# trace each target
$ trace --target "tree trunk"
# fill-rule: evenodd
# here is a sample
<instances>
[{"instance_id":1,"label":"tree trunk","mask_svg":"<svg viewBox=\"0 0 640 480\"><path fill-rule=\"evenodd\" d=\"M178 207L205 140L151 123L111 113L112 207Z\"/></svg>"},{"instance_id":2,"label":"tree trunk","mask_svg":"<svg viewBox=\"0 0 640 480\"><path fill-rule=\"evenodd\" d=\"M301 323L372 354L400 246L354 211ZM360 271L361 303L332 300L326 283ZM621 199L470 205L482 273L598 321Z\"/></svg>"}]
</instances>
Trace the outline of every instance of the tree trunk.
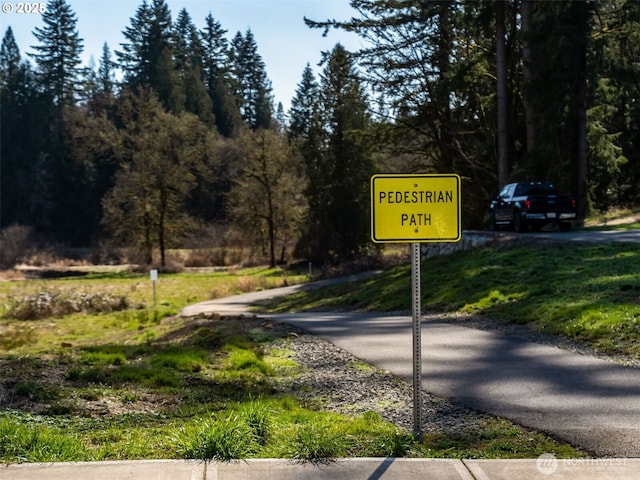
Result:
<instances>
[{"instance_id":1,"label":"tree trunk","mask_svg":"<svg viewBox=\"0 0 640 480\"><path fill-rule=\"evenodd\" d=\"M275 228L274 223L271 217L268 222L268 226L269 232L268 231L269 239L269 250L270 264L270 268L274 268L276 266L275 251Z\"/></svg>"},{"instance_id":2,"label":"tree trunk","mask_svg":"<svg viewBox=\"0 0 640 480\"><path fill-rule=\"evenodd\" d=\"M528 153L535 147L536 141L536 137L535 114L533 106L530 100L530 95L529 90L533 75L531 68L532 63L531 52L531 44L529 36L533 14L534 0L524 0L521 5L521 21L522 43L523 76L524 80L523 94L524 102L526 133L526 149Z\"/></svg>"},{"instance_id":3,"label":"tree trunk","mask_svg":"<svg viewBox=\"0 0 640 480\"><path fill-rule=\"evenodd\" d=\"M501 187L508 183L510 173L509 156L508 125L508 105L507 82L507 62L505 32L505 1L499 0L494 3L496 18L496 61L497 105L497 130L498 172L499 182Z\"/></svg>"},{"instance_id":4,"label":"tree trunk","mask_svg":"<svg viewBox=\"0 0 640 480\"><path fill-rule=\"evenodd\" d=\"M267 231L268 239L268 243L270 263L270 268L274 268L276 266L275 253L276 231L275 222L275 210L273 202L273 197L271 189L269 185L267 185L266 194L267 206L268 212L267 223L268 233Z\"/></svg>"},{"instance_id":5,"label":"tree trunk","mask_svg":"<svg viewBox=\"0 0 640 480\"><path fill-rule=\"evenodd\" d=\"M443 1L439 3L439 13L438 22L439 34L438 57L439 81L437 100L440 104L440 110L439 143L441 158L441 163L440 168L445 172L455 172L453 149L453 134L452 117L450 101L450 87L447 82L447 76L451 68L452 32L450 11L451 5L451 1Z\"/></svg>"},{"instance_id":6,"label":"tree trunk","mask_svg":"<svg viewBox=\"0 0 640 480\"><path fill-rule=\"evenodd\" d=\"M153 261L153 257L152 252L153 252L152 233L152 229L151 220L148 214L145 214L143 219L144 225L144 250L143 252L144 260L147 265L151 265Z\"/></svg>"},{"instance_id":7,"label":"tree trunk","mask_svg":"<svg viewBox=\"0 0 640 480\"><path fill-rule=\"evenodd\" d=\"M587 50L589 15L589 6L585 3L578 2L574 7L579 9L578 16L578 34L577 43L578 47L577 55L573 101L571 106L572 112L571 119L573 123L570 127L574 131L572 139L574 143L572 147L576 168L577 223L583 226L588 210L588 169L589 165L587 143Z\"/></svg>"},{"instance_id":8,"label":"tree trunk","mask_svg":"<svg viewBox=\"0 0 640 480\"><path fill-rule=\"evenodd\" d=\"M167 194L165 191L161 191L160 196L160 208L158 224L158 238L161 260L161 266L164 267L166 266L166 259L165 255L166 251L165 238L165 214L167 210Z\"/></svg>"}]
</instances>

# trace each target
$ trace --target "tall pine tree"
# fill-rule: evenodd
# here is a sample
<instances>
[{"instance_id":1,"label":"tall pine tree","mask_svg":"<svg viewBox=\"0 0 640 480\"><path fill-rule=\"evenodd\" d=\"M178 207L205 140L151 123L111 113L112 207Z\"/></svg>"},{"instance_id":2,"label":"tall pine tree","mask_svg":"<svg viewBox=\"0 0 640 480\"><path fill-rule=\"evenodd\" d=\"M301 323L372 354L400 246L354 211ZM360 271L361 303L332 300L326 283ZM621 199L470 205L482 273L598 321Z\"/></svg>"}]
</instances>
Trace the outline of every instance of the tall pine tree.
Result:
<instances>
[{"instance_id":1,"label":"tall pine tree","mask_svg":"<svg viewBox=\"0 0 640 480\"><path fill-rule=\"evenodd\" d=\"M242 121L239 109L232 92L232 86L229 44L225 36L227 31L223 29L220 23L209 13L205 20L205 28L200 32L203 49L203 80L212 103L213 113L218 132L226 137L231 137L240 126Z\"/></svg>"},{"instance_id":2,"label":"tall pine tree","mask_svg":"<svg viewBox=\"0 0 640 480\"><path fill-rule=\"evenodd\" d=\"M264 62L258 51L257 44L250 28L243 36L239 31L231 42L233 67L232 71L236 97L243 120L254 130L261 128L270 128L273 115L273 101L271 95L271 85L268 79Z\"/></svg>"},{"instance_id":3,"label":"tall pine tree","mask_svg":"<svg viewBox=\"0 0 640 480\"><path fill-rule=\"evenodd\" d=\"M85 192L91 188L89 178L93 166L82 159L74 159L72 153L74 139L67 119L76 117L77 101L85 85L80 78L85 69L81 67L81 55L83 42L76 28L77 19L75 13L64 0L50 0L42 17L44 26L35 29L34 34L41 44L33 46L38 76L44 91L50 101L48 108L43 108L42 113L48 123L47 145L33 161L38 162L38 168L47 172L48 180L43 187L43 193L38 192L38 196L51 200L45 212L46 220L37 226L58 240L74 246L88 245L94 232L91 220L93 208L85 201Z\"/></svg>"},{"instance_id":4,"label":"tall pine tree","mask_svg":"<svg viewBox=\"0 0 640 480\"><path fill-rule=\"evenodd\" d=\"M38 71L41 76L44 88L51 95L56 106L73 105L79 90L80 78L83 72L80 56L83 50L83 42L76 28L77 20L76 14L64 0L49 0L42 18L44 26L35 28L34 35L40 43L32 47L37 53L32 54L38 67Z\"/></svg>"},{"instance_id":5,"label":"tall pine tree","mask_svg":"<svg viewBox=\"0 0 640 480\"><path fill-rule=\"evenodd\" d=\"M138 7L135 15L131 20L130 26L126 27L123 34L127 42L121 44L123 51L115 51L125 76L125 82L130 88L137 89L144 86L152 88L157 94L165 109L174 112L181 112L184 107L184 94L174 62L174 52L172 22L171 13L165 0L152 0L150 5L146 0Z\"/></svg>"},{"instance_id":6,"label":"tall pine tree","mask_svg":"<svg viewBox=\"0 0 640 480\"><path fill-rule=\"evenodd\" d=\"M184 107L186 111L194 114L208 125L213 125L214 118L211 101L202 78L204 49L199 34L186 9L182 9L179 13L174 26L174 50L175 64L183 89Z\"/></svg>"},{"instance_id":7,"label":"tall pine tree","mask_svg":"<svg viewBox=\"0 0 640 480\"><path fill-rule=\"evenodd\" d=\"M11 27L7 27L0 49L0 148L0 155L2 166L0 178L0 229L15 224L44 228L48 224L51 211L51 177L45 154L49 132L48 117L42 114L49 110L49 103L46 96L41 92L35 74L28 63L23 61Z\"/></svg>"},{"instance_id":8,"label":"tall pine tree","mask_svg":"<svg viewBox=\"0 0 640 480\"><path fill-rule=\"evenodd\" d=\"M115 64L112 59L111 51L107 43L105 42L102 49L102 54L100 58L98 73L98 79L99 83L98 87L98 91L108 96L114 95L116 82L114 68L115 70Z\"/></svg>"},{"instance_id":9,"label":"tall pine tree","mask_svg":"<svg viewBox=\"0 0 640 480\"><path fill-rule=\"evenodd\" d=\"M313 119L317 112L318 102L318 85L313 71L308 62L303 71L302 78L296 89L294 97L291 102L291 108L289 114L290 119L289 128L291 136L295 138L300 137L304 139L308 138L313 121Z\"/></svg>"},{"instance_id":10,"label":"tall pine tree","mask_svg":"<svg viewBox=\"0 0 640 480\"><path fill-rule=\"evenodd\" d=\"M322 116L316 117L312 105L308 111L311 115L306 139L313 142L318 149L314 156L310 150L304 151L307 172L309 211L306 231L301 244L302 251L313 261L324 263L332 260L349 258L357 254L369 241L369 210L368 181L373 172L373 162L370 147L363 132L369 127L368 104L352 56L342 45L337 44L327 56L319 89L319 107L317 111ZM307 70L305 82L312 86Z\"/></svg>"}]
</instances>

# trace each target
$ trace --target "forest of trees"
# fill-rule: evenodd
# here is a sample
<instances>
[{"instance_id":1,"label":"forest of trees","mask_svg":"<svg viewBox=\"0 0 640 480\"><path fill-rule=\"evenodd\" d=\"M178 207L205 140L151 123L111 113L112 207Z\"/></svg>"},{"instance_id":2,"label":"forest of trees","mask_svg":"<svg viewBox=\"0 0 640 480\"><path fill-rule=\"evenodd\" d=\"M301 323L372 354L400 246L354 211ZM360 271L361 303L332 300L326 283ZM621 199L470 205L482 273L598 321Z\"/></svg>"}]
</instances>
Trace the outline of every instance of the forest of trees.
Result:
<instances>
[{"instance_id":1,"label":"forest of trees","mask_svg":"<svg viewBox=\"0 0 640 480\"><path fill-rule=\"evenodd\" d=\"M302 73L289 113L274 104L266 68L251 30L230 35L210 12L199 31L185 8L174 16L164 0L144 0L123 30L125 42L115 47L104 44L98 66L82 66L83 39L79 37L76 14L66 0L49 0L29 56L23 56L10 26L5 31L0 51L1 191L0 228L26 227L43 242L74 247L93 247L107 241L137 248L142 263L165 262L165 251L212 230L212 225L236 230L261 249L271 264L298 258L322 263L353 257L369 246L369 178L375 173L458 173L463 179L463 227L484 228L488 200L509 180L549 180L578 197L579 222L591 211L640 205L640 2L631 0L569 1L512 0L506 1L350 0L358 15L346 20L303 19L321 35L335 28L357 32L366 47L351 53L339 44L323 54L319 77L308 64Z\"/></svg>"}]
</instances>

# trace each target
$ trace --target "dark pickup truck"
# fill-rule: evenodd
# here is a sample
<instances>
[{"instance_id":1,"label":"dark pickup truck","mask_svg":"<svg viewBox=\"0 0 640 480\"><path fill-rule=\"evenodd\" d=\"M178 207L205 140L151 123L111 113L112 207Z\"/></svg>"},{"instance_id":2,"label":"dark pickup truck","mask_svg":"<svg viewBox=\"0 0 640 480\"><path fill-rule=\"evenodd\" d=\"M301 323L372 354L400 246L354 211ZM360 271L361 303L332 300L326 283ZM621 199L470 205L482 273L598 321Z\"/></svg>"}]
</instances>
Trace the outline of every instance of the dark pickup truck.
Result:
<instances>
[{"instance_id":1,"label":"dark pickup truck","mask_svg":"<svg viewBox=\"0 0 640 480\"><path fill-rule=\"evenodd\" d=\"M561 230L566 231L570 230L576 217L576 206L574 197L570 195L560 195L552 183L546 182L524 182L508 184L502 189L498 196L491 201L489 212L489 227L494 230L502 226L510 226L516 231L521 232L529 228L537 230L548 224L553 223L557 224Z\"/></svg>"}]
</instances>

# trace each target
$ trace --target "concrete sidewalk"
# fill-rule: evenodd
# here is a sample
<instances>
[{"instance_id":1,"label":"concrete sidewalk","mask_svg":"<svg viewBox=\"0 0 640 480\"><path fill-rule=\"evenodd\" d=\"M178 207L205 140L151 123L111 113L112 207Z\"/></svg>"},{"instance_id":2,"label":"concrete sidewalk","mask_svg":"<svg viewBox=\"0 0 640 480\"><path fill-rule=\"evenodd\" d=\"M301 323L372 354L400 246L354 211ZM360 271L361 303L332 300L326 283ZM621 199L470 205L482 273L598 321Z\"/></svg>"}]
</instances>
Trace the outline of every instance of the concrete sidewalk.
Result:
<instances>
[{"instance_id":1,"label":"concrete sidewalk","mask_svg":"<svg viewBox=\"0 0 640 480\"><path fill-rule=\"evenodd\" d=\"M7 480L251 480L375 480L382 479L405 480L543 480L638 480L640 476L640 459L557 459L549 454L536 459L518 460L469 460L435 459L367 458L344 459L325 465L302 464L280 459L261 459L226 463L168 460L95 462L68 463L0 465L0 479Z\"/></svg>"}]
</instances>

